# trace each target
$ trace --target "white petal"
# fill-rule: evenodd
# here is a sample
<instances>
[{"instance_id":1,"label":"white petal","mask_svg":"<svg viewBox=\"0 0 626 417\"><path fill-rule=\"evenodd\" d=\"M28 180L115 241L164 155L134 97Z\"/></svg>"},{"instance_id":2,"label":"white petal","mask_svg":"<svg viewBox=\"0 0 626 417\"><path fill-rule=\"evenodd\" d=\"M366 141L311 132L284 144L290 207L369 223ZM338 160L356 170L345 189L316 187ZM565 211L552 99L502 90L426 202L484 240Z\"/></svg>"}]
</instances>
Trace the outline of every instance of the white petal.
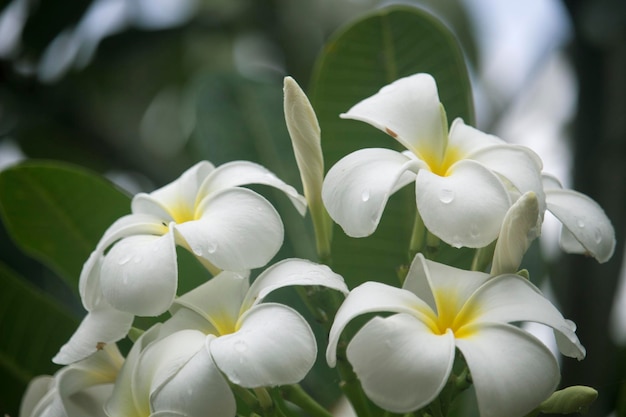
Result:
<instances>
[{"instance_id":1,"label":"white petal","mask_svg":"<svg viewBox=\"0 0 626 417\"><path fill-rule=\"evenodd\" d=\"M165 411L176 415L194 417L231 417L235 415L236 411L235 399L230 388L206 349L200 349L195 355L184 364L178 372L154 390L151 396L151 404L156 416Z\"/></svg>"},{"instance_id":2,"label":"white petal","mask_svg":"<svg viewBox=\"0 0 626 417\"><path fill-rule=\"evenodd\" d=\"M333 220L341 226L347 235L354 237L362 237L370 235L376 229L381 217L389 196L403 186L413 181L416 176L408 169L416 169L420 162L413 160L398 152L387 149L361 149L346 156L337 162L329 171L324 180L322 191L322 197L327 210Z\"/></svg>"},{"instance_id":3,"label":"white petal","mask_svg":"<svg viewBox=\"0 0 626 417\"><path fill-rule=\"evenodd\" d=\"M417 207L427 229L432 233L454 247L464 247L477 248L486 246L497 237L504 217L511 203L507 190L497 176L479 163L469 160L462 160L452 167L452 174L446 177L441 177L425 170L419 170L416 181L416 195Z\"/></svg>"},{"instance_id":4,"label":"white petal","mask_svg":"<svg viewBox=\"0 0 626 417\"><path fill-rule=\"evenodd\" d=\"M242 311L248 310L251 306L260 302L271 292L279 288L296 285L307 286L322 286L336 290L346 294L348 293L348 289L342 277L334 272L325 265L319 264L303 259L297 259L293 258L284 260L277 263L268 268L255 279L251 286L241 307Z\"/></svg>"},{"instance_id":5,"label":"white petal","mask_svg":"<svg viewBox=\"0 0 626 417\"><path fill-rule=\"evenodd\" d=\"M28 384L26 390L21 400L19 412L19 417L37 417L40 415L41 409L46 407L53 399L53 394L51 391L54 384L54 377L47 375L43 375L33 378Z\"/></svg>"},{"instance_id":6,"label":"white petal","mask_svg":"<svg viewBox=\"0 0 626 417\"><path fill-rule=\"evenodd\" d=\"M550 174L544 173L542 173L542 181L544 190L547 191L553 189L563 189L563 187L560 181L554 176Z\"/></svg>"},{"instance_id":7,"label":"white petal","mask_svg":"<svg viewBox=\"0 0 626 417\"><path fill-rule=\"evenodd\" d=\"M459 159L463 159L468 155L481 149L488 147L505 144L506 142L496 136L485 133L471 126L465 124L463 120L457 117L453 122L450 128L448 147L458 153Z\"/></svg>"},{"instance_id":8,"label":"white petal","mask_svg":"<svg viewBox=\"0 0 626 417\"><path fill-rule=\"evenodd\" d=\"M234 161L221 165L206 179L198 193L198 198L201 199L206 196L228 188L251 184L261 184L271 186L284 192L291 201L301 215L304 215L306 208L306 200L299 194L295 188L287 184L281 180L273 173L261 165L247 161Z\"/></svg>"},{"instance_id":9,"label":"white petal","mask_svg":"<svg viewBox=\"0 0 626 417\"><path fill-rule=\"evenodd\" d=\"M592 199L581 193L571 190L562 189L562 190L553 189L546 192L547 207L550 212L555 215L584 248L586 252L602 263L608 261L613 254L615 247L615 234L612 224L601 207ZM567 245L564 250L576 248Z\"/></svg>"},{"instance_id":10,"label":"white petal","mask_svg":"<svg viewBox=\"0 0 626 417\"><path fill-rule=\"evenodd\" d=\"M467 271L436 262L426 260L422 254L418 253L414 259L407 275L403 288L412 292L427 303L434 312L441 310L438 306L445 305L446 311L451 314L458 312L475 291L491 277L487 274L476 271Z\"/></svg>"},{"instance_id":11,"label":"white petal","mask_svg":"<svg viewBox=\"0 0 626 417\"><path fill-rule=\"evenodd\" d=\"M79 280L79 293L84 307L89 311L93 309L100 301L102 297L100 282L100 276L101 268L104 257L102 250L95 250L90 255L87 261L83 265Z\"/></svg>"},{"instance_id":12,"label":"white petal","mask_svg":"<svg viewBox=\"0 0 626 417\"><path fill-rule=\"evenodd\" d=\"M219 269L239 271L263 266L275 255L282 244L284 231L282 221L273 206L259 194L244 188L230 188L210 196L201 205L202 217L198 220L176 225L176 229L182 236L195 255L206 259Z\"/></svg>"},{"instance_id":13,"label":"white petal","mask_svg":"<svg viewBox=\"0 0 626 417\"><path fill-rule=\"evenodd\" d=\"M551 327L563 336L569 343L560 345L562 354L577 357L580 361L585 355L585 351L574 332L575 328L569 320L565 320L561 314L551 302L545 298L537 288L526 279L516 275L510 274L494 277L477 290L467 303L458 318L472 323L505 323L527 321L540 323Z\"/></svg>"},{"instance_id":14,"label":"white petal","mask_svg":"<svg viewBox=\"0 0 626 417\"><path fill-rule=\"evenodd\" d=\"M387 285L377 282L366 282L352 290L348 295L338 310L329 334L329 340L326 353L326 360L331 367L334 367L336 363L336 350L340 335L347 324L354 318L365 313L380 312L390 312L405 313L417 315L417 309L429 310L430 308L426 303L409 291Z\"/></svg>"},{"instance_id":15,"label":"white petal","mask_svg":"<svg viewBox=\"0 0 626 417\"><path fill-rule=\"evenodd\" d=\"M84 317L78 328L67 343L65 343L51 361L58 364L69 364L85 358L94 353L104 344L116 342L126 336L131 327L134 318L132 314L119 311L106 304L104 300Z\"/></svg>"},{"instance_id":16,"label":"white petal","mask_svg":"<svg viewBox=\"0 0 626 417\"><path fill-rule=\"evenodd\" d=\"M232 332L237 323L242 302L249 287L248 281L248 277L233 272L225 271L219 274L210 280L178 298L173 305L172 312L177 313L181 307L185 307L200 315L214 327L219 332L225 331Z\"/></svg>"},{"instance_id":17,"label":"white petal","mask_svg":"<svg viewBox=\"0 0 626 417\"><path fill-rule=\"evenodd\" d=\"M168 212L181 206L194 207L195 205L198 192L203 181L214 171L215 167L209 161L201 161L196 164L187 170L176 180L149 194L151 199L137 198L143 194L139 194L132 200L132 209L133 213L138 213L157 214L159 206L166 208ZM156 203L152 208L151 206L152 201Z\"/></svg>"},{"instance_id":18,"label":"white petal","mask_svg":"<svg viewBox=\"0 0 626 417\"><path fill-rule=\"evenodd\" d=\"M506 144L484 148L468 156L468 158L479 162L492 171L506 179L515 189L518 193L523 194L530 191L535 193L537 197L539 205L539 211L542 215L545 210L545 198L541 176L542 162L540 158L532 151L526 147Z\"/></svg>"},{"instance_id":19,"label":"white petal","mask_svg":"<svg viewBox=\"0 0 626 417\"><path fill-rule=\"evenodd\" d=\"M523 257L530 245L539 234L541 225L538 224L539 214L539 207L536 194L532 192L528 192L518 199L509 210L504 218L501 232L496 243L491 270L491 275L499 275L505 273L513 273L517 272Z\"/></svg>"},{"instance_id":20,"label":"white petal","mask_svg":"<svg viewBox=\"0 0 626 417\"><path fill-rule=\"evenodd\" d=\"M106 230L96 248L100 250L105 250L116 241L129 236L138 235L155 235L159 236L168 232L168 226L164 222L162 218L149 214L130 214L122 217L116 221Z\"/></svg>"},{"instance_id":21,"label":"white petal","mask_svg":"<svg viewBox=\"0 0 626 417\"><path fill-rule=\"evenodd\" d=\"M435 81L429 74L417 74L399 79L384 87L376 94L359 102L340 117L363 121L389 134L417 155L426 154L435 158L441 158L445 149L447 140L447 122L441 108Z\"/></svg>"},{"instance_id":22,"label":"white petal","mask_svg":"<svg viewBox=\"0 0 626 417\"><path fill-rule=\"evenodd\" d=\"M120 241L113 246L105 257L102 266L100 280L103 296L114 308L141 316L156 316L161 314L169 308L176 294L178 270L173 232L160 237L145 235L131 236Z\"/></svg>"},{"instance_id":23,"label":"white petal","mask_svg":"<svg viewBox=\"0 0 626 417\"><path fill-rule=\"evenodd\" d=\"M522 417L532 410L550 395L557 386L560 376L557 362L549 349L531 335L511 325L491 324L493 325L481 325L474 336L466 339L457 339L456 344L463 354L469 367L478 402L480 417L499 417L503 416Z\"/></svg>"},{"instance_id":24,"label":"white petal","mask_svg":"<svg viewBox=\"0 0 626 417\"><path fill-rule=\"evenodd\" d=\"M249 388L290 384L300 382L312 367L317 353L317 346L313 333L308 324L295 310L280 304L268 303L258 305L248 311L237 332L217 338L210 343L209 349L220 370L225 373L230 381L238 385Z\"/></svg>"},{"instance_id":25,"label":"white petal","mask_svg":"<svg viewBox=\"0 0 626 417\"><path fill-rule=\"evenodd\" d=\"M410 412L427 405L437 396L446 383L454 361L455 349L454 338L451 331L443 335L436 335L423 323L414 317L404 314L398 314L384 319L376 317L363 326L352 339L347 349L347 358L352 365L367 395L374 403L387 410L398 413Z\"/></svg>"}]
</instances>

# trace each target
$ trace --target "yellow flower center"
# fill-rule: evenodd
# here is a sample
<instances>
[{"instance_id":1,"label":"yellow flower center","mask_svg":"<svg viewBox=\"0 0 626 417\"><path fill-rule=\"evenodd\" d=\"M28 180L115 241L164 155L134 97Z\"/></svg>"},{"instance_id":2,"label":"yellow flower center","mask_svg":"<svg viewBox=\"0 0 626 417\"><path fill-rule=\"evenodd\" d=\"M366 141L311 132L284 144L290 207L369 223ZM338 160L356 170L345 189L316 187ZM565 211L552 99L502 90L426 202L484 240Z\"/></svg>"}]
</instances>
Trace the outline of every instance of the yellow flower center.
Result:
<instances>
[{"instance_id":1,"label":"yellow flower center","mask_svg":"<svg viewBox=\"0 0 626 417\"><path fill-rule=\"evenodd\" d=\"M456 147L448 146L442 158L429 150L420 150L418 157L425 162L433 173L439 176L444 177L450 175L449 168L455 163L462 159L461 152Z\"/></svg>"},{"instance_id":2,"label":"yellow flower center","mask_svg":"<svg viewBox=\"0 0 626 417\"><path fill-rule=\"evenodd\" d=\"M463 308L463 306L454 290L448 289L439 289L434 295L438 311L436 312L430 309L426 311L420 311L425 317L426 323L433 333L437 335L444 335L449 328L453 333L455 338L467 338L473 335L474 331L472 324L475 318L474 309Z\"/></svg>"},{"instance_id":3,"label":"yellow flower center","mask_svg":"<svg viewBox=\"0 0 626 417\"><path fill-rule=\"evenodd\" d=\"M176 224L180 224L184 223L188 221L196 220L195 211L195 207L191 207L187 204L180 200L177 205L168 207L169 214L171 215Z\"/></svg>"}]
</instances>

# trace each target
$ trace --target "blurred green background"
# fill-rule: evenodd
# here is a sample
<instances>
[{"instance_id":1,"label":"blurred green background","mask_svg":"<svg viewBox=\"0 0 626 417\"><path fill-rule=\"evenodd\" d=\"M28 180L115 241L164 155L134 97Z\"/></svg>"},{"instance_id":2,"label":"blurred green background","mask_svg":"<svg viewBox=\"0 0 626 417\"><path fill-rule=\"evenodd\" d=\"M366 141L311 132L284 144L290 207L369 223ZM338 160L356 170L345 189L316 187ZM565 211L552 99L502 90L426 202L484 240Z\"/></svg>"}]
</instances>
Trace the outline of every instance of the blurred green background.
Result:
<instances>
[{"instance_id":1,"label":"blurred green background","mask_svg":"<svg viewBox=\"0 0 626 417\"><path fill-rule=\"evenodd\" d=\"M301 190L282 115L282 79L291 74L306 91L313 77L316 59L332 33L362 14L392 3L369 0L99 0L47 1L17 0L0 2L0 169L27 157L71 162L106 176L130 194L166 184L199 159L207 159L218 165L234 158L274 162L266 166ZM542 244L534 245L528 267L546 291L553 293L565 316L578 323L578 333L589 354L584 361L563 360L563 385L583 384L595 387L601 393L589 416L626 415L626 295L619 304L626 205L626 2L618 0L584 1L537 0L513 3L494 0L403 1L439 16L456 35L466 56L474 93L477 126L508 141L529 145L543 157L546 171L556 174L566 185L587 194L599 202L613 222L618 241L614 257L606 264L555 250L557 233L548 218ZM75 291L52 271L20 252L3 227L0 231L0 266L31 279L43 292L66 301L67 313L79 319L83 313ZM310 256L311 244L295 239L291 254ZM250 147L250 137L254 143L278 143L279 154L267 154L267 146ZM0 410L15 415L15 409Z\"/></svg>"}]
</instances>

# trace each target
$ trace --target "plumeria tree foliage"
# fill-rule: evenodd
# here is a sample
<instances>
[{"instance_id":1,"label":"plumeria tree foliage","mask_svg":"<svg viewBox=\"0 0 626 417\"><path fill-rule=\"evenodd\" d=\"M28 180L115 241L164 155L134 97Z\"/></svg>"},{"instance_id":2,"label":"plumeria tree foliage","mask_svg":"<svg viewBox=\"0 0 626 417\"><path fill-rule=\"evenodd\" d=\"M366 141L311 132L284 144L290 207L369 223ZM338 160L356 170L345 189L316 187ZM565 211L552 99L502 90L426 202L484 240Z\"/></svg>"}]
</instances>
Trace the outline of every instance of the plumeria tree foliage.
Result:
<instances>
[{"instance_id":1,"label":"plumeria tree foliage","mask_svg":"<svg viewBox=\"0 0 626 417\"><path fill-rule=\"evenodd\" d=\"M533 321L552 329L560 355L583 360L586 353L573 324L532 282L527 271L519 269L532 242L540 237L545 211L551 211L563 224L561 246L567 252L588 254L603 263L610 258L616 245L612 225L600 206L584 194L563 188L543 167L540 158L531 150L474 128L472 98L466 67L454 36L435 18L417 9L401 7L383 9L350 25L331 38L320 56L309 96L292 77L285 77L282 88L284 124L292 141L276 145L292 148L301 184L290 184L274 173L274 167L240 159L217 165L203 159L156 191L127 196L96 175L78 168L55 163L29 162L0 172L0 212L15 241L28 253L51 266L75 286L86 314L51 336L49 328L30 322L25 309L66 321L54 304L43 300L16 275L1 268L6 290L0 296L19 295L17 314L0 316L8 342L1 350L6 376L29 384L20 397L20 416L199 416L330 417L337 402L346 399L357 417L476 415L490 417L579 412L589 405L598 393L591 387L560 387L559 358L520 324ZM316 252L285 256L282 247L305 238L315 242ZM45 345L35 359L60 365L53 373L19 352L23 345ZM26 344L18 333L26 328L32 336ZM310 222L299 230L289 218Z\"/></svg>"}]
</instances>

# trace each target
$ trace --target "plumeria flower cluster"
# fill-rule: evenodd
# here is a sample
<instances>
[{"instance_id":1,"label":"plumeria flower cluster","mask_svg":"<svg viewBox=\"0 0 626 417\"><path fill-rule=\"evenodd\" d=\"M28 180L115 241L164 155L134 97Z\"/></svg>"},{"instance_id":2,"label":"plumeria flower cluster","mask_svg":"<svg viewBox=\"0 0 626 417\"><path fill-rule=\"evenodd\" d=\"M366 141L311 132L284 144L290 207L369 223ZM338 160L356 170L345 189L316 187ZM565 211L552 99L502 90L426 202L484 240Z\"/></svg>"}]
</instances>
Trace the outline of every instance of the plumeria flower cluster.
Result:
<instances>
[{"instance_id":1,"label":"plumeria flower cluster","mask_svg":"<svg viewBox=\"0 0 626 417\"><path fill-rule=\"evenodd\" d=\"M477 130L457 118L449 127L434 78L427 74L417 74L396 81L350 108L342 117L364 121L385 132L407 149L401 153L390 149L362 149L345 156L324 175L320 127L308 98L292 78L285 78L285 115L304 189L304 197L261 165L238 160L215 168L210 162L199 162L171 184L149 194L137 194L132 201L132 214L122 217L107 230L82 269L79 291L88 314L72 337L53 359L64 366L55 376L34 380L23 400L21 416L102 416L115 417L188 416L235 417L244 402L247 414L283 417L294 414L274 388L297 390L293 404L319 417L332 415L298 387L317 360L317 342L309 322L293 307L272 300L271 293L290 286L326 289L331 296L322 305L306 291L302 296L328 332L325 360L330 368L338 367L341 384L357 415L369 415L368 400L387 412L445 416L453 398L473 384L481 417L521 417L540 408L558 387L560 376L558 360L548 348L519 324L531 321L552 328L561 354L581 360L586 352L575 333L576 327L518 270L531 243L539 236L546 210L554 214L563 224L561 246L569 252L589 254L602 263L611 257L615 244L613 227L601 208L587 196L561 187L556 179L543 172L542 160L531 150ZM351 289L329 266L298 258L284 259L266 267L283 243L283 222L273 206L259 194L241 186L261 183L283 191L303 216L307 207L314 224L319 259L330 260L332 219L351 237L367 237L377 228L387 202L396 191L413 182L415 187L417 231L456 247L490 249L488 263L469 271L425 257L421 244L410 248L410 266L399 287L370 281ZM207 270L207 282L177 297L178 271L176 245L188 249ZM135 316L159 316L167 311L169 317L140 333L124 359L114 345L129 333ZM560 393L559 405L584 397ZM265 267L253 280L253 269Z\"/></svg>"}]
</instances>

